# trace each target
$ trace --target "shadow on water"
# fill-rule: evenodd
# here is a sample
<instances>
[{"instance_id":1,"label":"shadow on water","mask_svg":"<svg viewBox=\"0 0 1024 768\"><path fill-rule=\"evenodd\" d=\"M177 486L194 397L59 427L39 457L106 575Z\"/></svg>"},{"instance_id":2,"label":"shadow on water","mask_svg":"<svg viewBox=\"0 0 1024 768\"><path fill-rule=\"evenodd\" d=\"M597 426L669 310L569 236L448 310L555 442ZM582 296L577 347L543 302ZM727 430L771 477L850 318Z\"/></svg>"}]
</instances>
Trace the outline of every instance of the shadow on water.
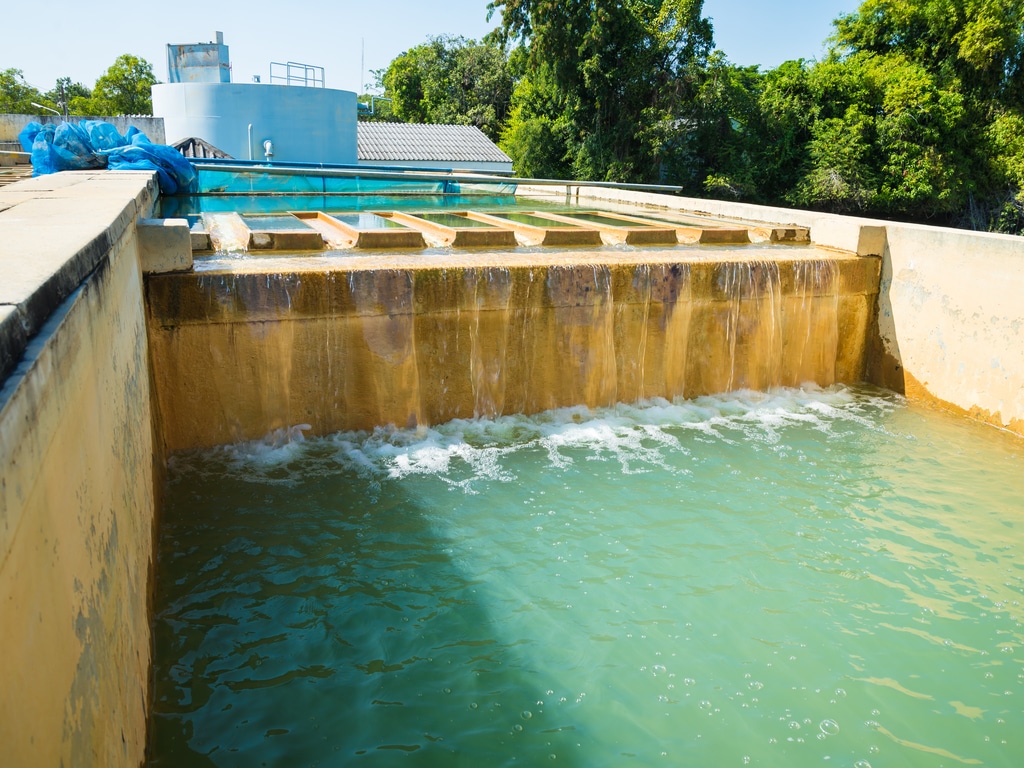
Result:
<instances>
[{"instance_id":1,"label":"shadow on water","mask_svg":"<svg viewBox=\"0 0 1024 768\"><path fill-rule=\"evenodd\" d=\"M306 448L294 460L259 466L225 453L175 457L160 538L155 623L155 700L150 732L150 766L319 765L357 764L472 765L535 764L557 751L564 764L567 750L557 742L575 738L572 733L531 733L528 710L536 698L522 639L503 643L488 611L486 592L454 559L447 529L423 509L409 486L331 466L330 447Z\"/></svg>"}]
</instances>

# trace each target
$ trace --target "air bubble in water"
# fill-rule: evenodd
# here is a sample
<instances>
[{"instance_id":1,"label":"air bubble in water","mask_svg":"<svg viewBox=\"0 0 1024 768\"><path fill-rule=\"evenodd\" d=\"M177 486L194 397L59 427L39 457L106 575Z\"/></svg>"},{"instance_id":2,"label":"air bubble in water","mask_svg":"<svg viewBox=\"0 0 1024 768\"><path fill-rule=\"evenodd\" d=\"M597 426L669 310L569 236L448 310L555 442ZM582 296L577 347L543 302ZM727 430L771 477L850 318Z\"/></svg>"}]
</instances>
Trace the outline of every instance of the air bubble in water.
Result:
<instances>
[{"instance_id":1,"label":"air bubble in water","mask_svg":"<svg viewBox=\"0 0 1024 768\"><path fill-rule=\"evenodd\" d=\"M839 727L837 723L830 719L825 719L819 724L819 728L824 735L836 735L839 731Z\"/></svg>"}]
</instances>

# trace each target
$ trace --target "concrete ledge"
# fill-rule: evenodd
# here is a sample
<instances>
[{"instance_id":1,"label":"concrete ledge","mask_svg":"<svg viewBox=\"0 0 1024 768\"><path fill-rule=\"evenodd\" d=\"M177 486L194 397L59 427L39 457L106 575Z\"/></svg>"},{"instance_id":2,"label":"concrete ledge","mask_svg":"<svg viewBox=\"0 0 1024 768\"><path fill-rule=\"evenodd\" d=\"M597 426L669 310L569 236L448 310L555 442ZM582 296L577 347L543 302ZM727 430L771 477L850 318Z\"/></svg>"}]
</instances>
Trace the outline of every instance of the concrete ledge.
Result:
<instances>
[{"instance_id":1,"label":"concrete ledge","mask_svg":"<svg viewBox=\"0 0 1024 768\"><path fill-rule=\"evenodd\" d=\"M25 348L28 339L28 335L17 308L12 306L0 306L0 382L13 369L17 360Z\"/></svg>"},{"instance_id":2,"label":"concrete ledge","mask_svg":"<svg viewBox=\"0 0 1024 768\"><path fill-rule=\"evenodd\" d=\"M187 219L139 219L138 224L139 252L143 273L158 273L191 270L193 266L192 251L192 239Z\"/></svg>"},{"instance_id":3,"label":"concrete ledge","mask_svg":"<svg viewBox=\"0 0 1024 768\"><path fill-rule=\"evenodd\" d=\"M13 369L25 348L25 342L38 331L58 306L104 261L112 246L140 216L153 210L158 194L154 174L137 172L66 172L22 181L0 190L0 306L7 310L0 328L0 377L5 377Z\"/></svg>"}]
</instances>

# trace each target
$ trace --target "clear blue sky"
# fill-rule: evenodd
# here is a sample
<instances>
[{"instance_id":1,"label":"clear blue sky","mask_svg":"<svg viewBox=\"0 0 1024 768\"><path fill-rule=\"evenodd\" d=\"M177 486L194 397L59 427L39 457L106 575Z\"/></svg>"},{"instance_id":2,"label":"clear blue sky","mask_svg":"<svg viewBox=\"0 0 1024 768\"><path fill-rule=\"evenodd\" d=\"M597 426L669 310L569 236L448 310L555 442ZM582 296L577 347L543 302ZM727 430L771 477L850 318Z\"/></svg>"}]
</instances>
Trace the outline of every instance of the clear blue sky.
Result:
<instances>
[{"instance_id":1,"label":"clear blue sky","mask_svg":"<svg viewBox=\"0 0 1024 768\"><path fill-rule=\"evenodd\" d=\"M498 22L486 22L486 0L447 0L441 3L410 0L331 0L222 2L215 0L182 3L152 4L144 7L121 4L94 5L58 0L43 4L15 0L5 3L0 41L0 69L21 68L27 81L41 90L49 90L61 75L90 86L121 53L133 53L152 62L157 79L166 81L166 43L208 42L221 30L230 49L234 82L250 82L255 73L267 77L270 62L296 61L324 67L328 87L361 91L361 83L371 82L371 70L385 67L399 53L426 40L429 35L447 34L479 39ZM786 3L767 3L760 0L704 0L704 14L713 20L716 44L733 63L771 68L790 58L820 58L835 16L856 10L857 0L791 0Z\"/></svg>"}]
</instances>

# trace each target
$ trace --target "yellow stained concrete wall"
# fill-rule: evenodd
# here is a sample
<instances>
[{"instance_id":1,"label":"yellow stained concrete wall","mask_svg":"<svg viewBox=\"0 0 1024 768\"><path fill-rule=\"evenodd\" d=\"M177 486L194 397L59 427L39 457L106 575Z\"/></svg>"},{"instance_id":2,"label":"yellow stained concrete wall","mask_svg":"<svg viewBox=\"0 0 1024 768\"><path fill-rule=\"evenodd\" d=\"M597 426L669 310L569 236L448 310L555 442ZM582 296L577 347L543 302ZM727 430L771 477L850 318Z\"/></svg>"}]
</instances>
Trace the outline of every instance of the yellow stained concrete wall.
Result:
<instances>
[{"instance_id":1,"label":"yellow stained concrete wall","mask_svg":"<svg viewBox=\"0 0 1024 768\"><path fill-rule=\"evenodd\" d=\"M729 250L687 248L624 252L479 253L454 257L443 266L429 267L419 255L353 256L318 263L262 257L199 273L152 275L147 278L150 339L165 446L171 450L263 437L271 431L308 423L317 434L385 425L412 426L504 413L526 413L579 404L598 406L651 397L689 397L731 389L862 381L881 260L805 249L747 247Z\"/></svg>"},{"instance_id":2,"label":"yellow stained concrete wall","mask_svg":"<svg viewBox=\"0 0 1024 768\"><path fill-rule=\"evenodd\" d=\"M722 201L682 198L638 192L571 187L570 198L675 210L698 211L721 217L775 223L791 223L810 228L813 241L818 244L883 257L878 313L877 346L868 369L869 380L924 401L1024 435L1024 238L1020 237L866 219ZM543 195L543 188L519 191ZM560 189L558 199L565 200L565 189Z\"/></svg>"},{"instance_id":3,"label":"yellow stained concrete wall","mask_svg":"<svg viewBox=\"0 0 1024 768\"><path fill-rule=\"evenodd\" d=\"M134 220L152 209L151 173L124 177L65 177L9 187L0 212L0 258L6 288L26 286L24 301L11 306L28 316L47 298L57 301L0 390L0 764L7 766L137 766L144 759L151 659L149 615L156 484L148 355ZM59 302L61 288L35 271L52 256L54 265L86 258L84 278Z\"/></svg>"}]
</instances>

